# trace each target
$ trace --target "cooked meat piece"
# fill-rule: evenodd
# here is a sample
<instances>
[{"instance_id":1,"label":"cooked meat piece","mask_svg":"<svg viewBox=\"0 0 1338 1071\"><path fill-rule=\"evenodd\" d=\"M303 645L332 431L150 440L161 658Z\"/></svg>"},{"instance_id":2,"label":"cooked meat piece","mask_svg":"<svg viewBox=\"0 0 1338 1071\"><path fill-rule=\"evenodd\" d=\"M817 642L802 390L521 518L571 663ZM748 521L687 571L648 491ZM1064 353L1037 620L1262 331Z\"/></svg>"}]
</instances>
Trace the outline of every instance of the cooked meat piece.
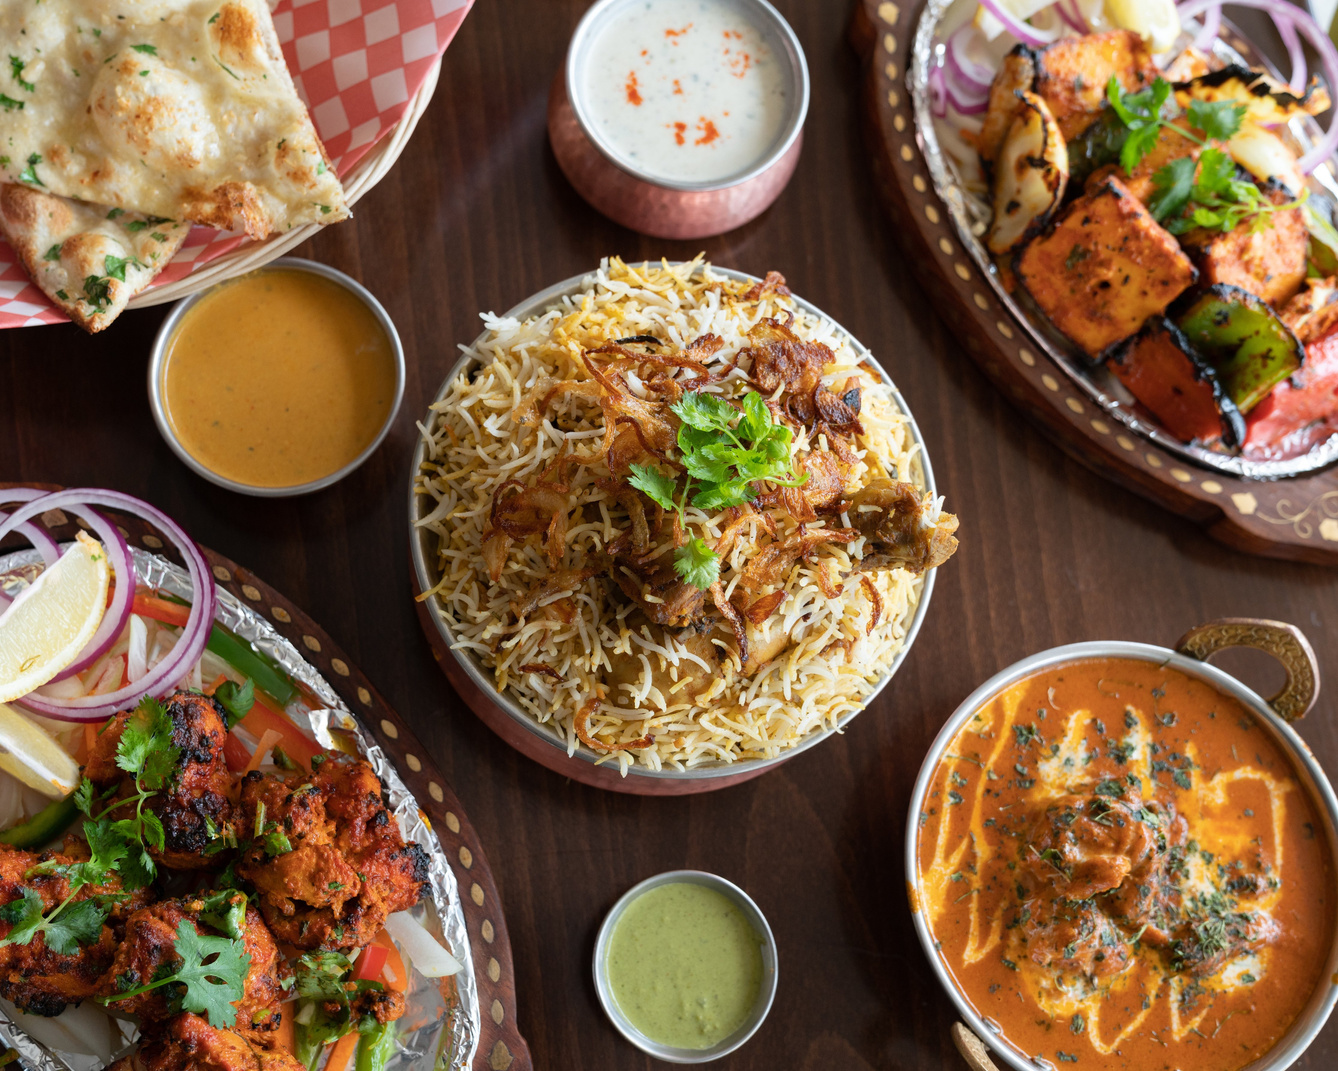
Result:
<instances>
[{"instance_id":1,"label":"cooked meat piece","mask_svg":"<svg viewBox=\"0 0 1338 1071\"><path fill-rule=\"evenodd\" d=\"M1005 915L1011 947L1021 946L1013 955L1026 955L1038 966L1062 973L1077 973L1099 980L1119 974L1130 964L1130 952L1126 937L1091 901L1075 901L1060 898L1029 901L1024 907Z\"/></svg>"},{"instance_id":2,"label":"cooked meat piece","mask_svg":"<svg viewBox=\"0 0 1338 1071\"><path fill-rule=\"evenodd\" d=\"M804 530L802 527L782 540L774 540L759 549L743 569L736 590L748 595L783 582L797 561L808 556L825 543L849 543L858 535L853 529L824 529Z\"/></svg>"},{"instance_id":3,"label":"cooked meat piece","mask_svg":"<svg viewBox=\"0 0 1338 1071\"><path fill-rule=\"evenodd\" d=\"M798 487L779 487L762 495L757 500L759 505L770 508L779 508L796 521L809 522L816 520L819 515L836 512L844 496L849 467L839 456L830 451L814 450L802 456L795 470L795 477L808 476L807 481Z\"/></svg>"},{"instance_id":4,"label":"cooked meat piece","mask_svg":"<svg viewBox=\"0 0 1338 1071\"><path fill-rule=\"evenodd\" d=\"M1256 950L1276 939L1281 932L1281 924L1266 914L1258 912L1224 911L1205 905L1191 905L1191 913L1173 930L1167 952L1174 969L1186 969L1195 977L1210 977L1229 961L1246 952Z\"/></svg>"},{"instance_id":5,"label":"cooked meat piece","mask_svg":"<svg viewBox=\"0 0 1338 1071\"><path fill-rule=\"evenodd\" d=\"M925 502L921 492L911 484L881 479L872 482L855 494L847 511L853 526L870 541L865 553L865 564L869 566L899 565L918 575L945 562L955 552L958 542L953 534L959 525L956 515L941 513L934 523L926 524Z\"/></svg>"},{"instance_id":6,"label":"cooked meat piece","mask_svg":"<svg viewBox=\"0 0 1338 1071\"><path fill-rule=\"evenodd\" d=\"M206 856L203 851L232 821L230 796L233 781L222 754L228 730L223 709L213 698L190 692L179 692L161 702L173 723L172 743L181 751L178 770L168 787L151 798L146 806L163 822L165 847L162 852L151 849L153 860L173 869L201 869L219 864L218 855ZM134 776L116 766L116 752L126 723L136 712L128 710L117 715L96 739L84 773L100 791L116 786L113 800L136 796Z\"/></svg>"},{"instance_id":7,"label":"cooked meat piece","mask_svg":"<svg viewBox=\"0 0 1338 1071\"><path fill-rule=\"evenodd\" d=\"M1152 83L1159 74L1146 44L1138 33L1127 30L1113 30L1108 32L1063 38L1037 53L1036 93L1043 97L1060 126L1065 139L1070 140L1083 130L1104 105L1108 81L1114 75L1126 92L1135 92Z\"/></svg>"},{"instance_id":8,"label":"cooked meat piece","mask_svg":"<svg viewBox=\"0 0 1338 1071\"><path fill-rule=\"evenodd\" d=\"M1207 285L1224 283L1237 286L1280 308L1298 293L1306 275L1308 233L1301 209L1293 208L1271 213L1262 226L1256 227L1254 219L1245 220L1227 234L1217 230L1196 229L1181 236L1181 244L1198 266L1201 281ZM1264 194L1276 204L1290 203L1291 199L1285 192L1275 189Z\"/></svg>"},{"instance_id":9,"label":"cooked meat piece","mask_svg":"<svg viewBox=\"0 0 1338 1071\"><path fill-rule=\"evenodd\" d=\"M242 829L260 834L242 854L236 872L258 888L264 918L279 939L300 948L348 951L365 946L379 932L389 914L412 907L421 897L428 875L428 857L418 844L404 842L397 821L382 801L381 784L367 763L347 756L328 754L309 777L300 772L281 777L253 772L241 781ZM281 833L288 845L272 843Z\"/></svg>"},{"instance_id":10,"label":"cooked meat piece","mask_svg":"<svg viewBox=\"0 0 1338 1071\"><path fill-rule=\"evenodd\" d=\"M178 1016L149 1035L129 1061L132 1071L305 1071L303 1065L281 1049L271 1051L255 1046L236 1033L214 1028L203 1018L187 1013Z\"/></svg>"},{"instance_id":11,"label":"cooked meat piece","mask_svg":"<svg viewBox=\"0 0 1338 1071\"><path fill-rule=\"evenodd\" d=\"M634 562L621 558L613 562L610 574L624 594L637 605L649 620L655 624L673 628L685 628L701 620L704 608L705 592L683 581L674 570L671 554L665 554L654 563L655 567L648 570L637 567Z\"/></svg>"},{"instance_id":12,"label":"cooked meat piece","mask_svg":"<svg viewBox=\"0 0 1338 1071\"><path fill-rule=\"evenodd\" d=\"M773 319L763 319L748 332L750 345L739 353L739 363L751 362L751 377L763 394L769 396L781 389L791 394L811 395L819 385L824 367L835 359L833 352L824 344L803 341L790 330L788 325Z\"/></svg>"},{"instance_id":13,"label":"cooked meat piece","mask_svg":"<svg viewBox=\"0 0 1338 1071\"><path fill-rule=\"evenodd\" d=\"M0 944L0 995L33 1015L54 1016L94 994L100 977L111 963L116 945L115 929L126 916L147 900L149 893L143 889L111 904L108 920L97 940L74 955L62 955L47 947L44 933L37 933L29 944ZM89 860L88 845L69 837L62 852L31 853L0 845L0 905L20 899L27 888L41 897L44 913L49 912L69 896L69 880L58 873L26 875L38 865L65 866ZM114 875L102 886L84 886L75 896L76 903L95 896L120 894L120 879ZM8 935L13 928L10 922L0 922L0 938Z\"/></svg>"},{"instance_id":14,"label":"cooked meat piece","mask_svg":"<svg viewBox=\"0 0 1338 1071\"><path fill-rule=\"evenodd\" d=\"M1134 168L1132 174L1126 174L1120 164L1112 164L1096 169L1087 180L1086 189L1093 192L1107 178L1113 175L1118 177L1136 198L1145 205L1156 191L1152 177L1160 170L1179 158L1190 157L1198 160L1203 148L1175 131L1174 126L1187 127L1187 122L1180 120L1161 129L1153 146Z\"/></svg>"},{"instance_id":15,"label":"cooked meat piece","mask_svg":"<svg viewBox=\"0 0 1338 1071\"><path fill-rule=\"evenodd\" d=\"M1195 268L1174 237L1164 229L1119 179L1111 175L1071 205L1049 231L1030 242L1016 259L1017 277L1055 326L1096 360L1110 347L1136 333L1150 316L1158 315L1198 278Z\"/></svg>"},{"instance_id":16,"label":"cooked meat piece","mask_svg":"<svg viewBox=\"0 0 1338 1071\"><path fill-rule=\"evenodd\" d=\"M991 86L987 109L982 128L977 138L977 146L980 157L989 164L998 158L1013 122L1024 106L1017 93L1033 91L1036 75L1036 54L1027 46L1018 44L1005 56Z\"/></svg>"},{"instance_id":17,"label":"cooked meat piece","mask_svg":"<svg viewBox=\"0 0 1338 1071\"><path fill-rule=\"evenodd\" d=\"M372 1017L381 1024L399 1020L404 1014L407 1006L405 994L386 990L375 990L369 989L352 997L349 1006L350 1019L356 1023ZM337 1013L337 1008L327 1005L327 1009L332 1015Z\"/></svg>"},{"instance_id":18,"label":"cooked meat piece","mask_svg":"<svg viewBox=\"0 0 1338 1071\"><path fill-rule=\"evenodd\" d=\"M652 686L660 691L667 704L691 698L708 687L714 679L722 652L710 639L713 627L704 632L689 628L675 632L650 624L634 610L627 620L628 628L639 634L646 631L654 644L664 646L670 636L703 662L704 666L690 659L681 659L675 676L668 666L661 667L659 655L647 653L645 663L638 654L644 650L633 643L631 654L609 654L611 667L606 676L609 691L607 699L610 704L620 706L626 702L631 688L641 688L643 675L649 662Z\"/></svg>"},{"instance_id":19,"label":"cooked meat piece","mask_svg":"<svg viewBox=\"0 0 1338 1071\"><path fill-rule=\"evenodd\" d=\"M107 998L148 983L160 969L172 970L181 962L175 949L179 925L185 920L198 934L232 936L220 929L225 915L246 899L243 893L223 893L160 901L136 912L126 921L123 941L116 947L115 956L99 985L99 994ZM285 996L281 983L289 972L257 908L248 904L237 923L250 963L242 999L237 1002L236 1031L251 1042L267 1045L280 1024L280 1005ZM143 1024L164 1022L181 1011L172 985L117 1001L112 1006L119 1012L137 1016Z\"/></svg>"}]
</instances>

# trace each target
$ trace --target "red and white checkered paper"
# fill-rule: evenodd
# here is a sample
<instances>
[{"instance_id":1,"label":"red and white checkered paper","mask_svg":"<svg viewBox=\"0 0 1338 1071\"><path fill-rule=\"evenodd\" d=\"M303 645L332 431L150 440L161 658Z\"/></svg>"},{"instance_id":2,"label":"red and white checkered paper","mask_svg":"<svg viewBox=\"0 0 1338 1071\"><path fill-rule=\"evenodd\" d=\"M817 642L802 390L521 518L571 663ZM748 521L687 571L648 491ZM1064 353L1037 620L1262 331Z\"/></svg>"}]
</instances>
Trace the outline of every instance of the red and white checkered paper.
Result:
<instances>
[{"instance_id":1,"label":"red and white checkered paper","mask_svg":"<svg viewBox=\"0 0 1338 1071\"><path fill-rule=\"evenodd\" d=\"M281 0L273 17L288 67L339 175L343 177L396 124L461 25L474 0ZM66 321L31 281L8 245L0 238L0 329ZM152 287L179 280L200 266L250 241L244 235L196 225L171 263L155 279Z\"/></svg>"}]
</instances>

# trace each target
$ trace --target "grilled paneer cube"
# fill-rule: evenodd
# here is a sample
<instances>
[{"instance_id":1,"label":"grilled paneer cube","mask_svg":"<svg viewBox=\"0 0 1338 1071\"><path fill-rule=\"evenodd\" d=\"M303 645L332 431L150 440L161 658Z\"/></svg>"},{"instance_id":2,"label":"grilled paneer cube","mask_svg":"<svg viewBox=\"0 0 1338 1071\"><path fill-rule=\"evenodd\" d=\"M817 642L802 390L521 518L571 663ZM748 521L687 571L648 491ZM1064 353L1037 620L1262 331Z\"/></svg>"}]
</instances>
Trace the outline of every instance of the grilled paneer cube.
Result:
<instances>
[{"instance_id":1,"label":"grilled paneer cube","mask_svg":"<svg viewBox=\"0 0 1338 1071\"><path fill-rule=\"evenodd\" d=\"M1195 282L1198 273L1173 236L1159 225L1118 178L1109 176L1072 204L1050 230L1030 242L1015 260L1018 279L1057 328L1096 360L1110 347L1136 333L1149 317L1161 314L1177 296Z\"/></svg>"},{"instance_id":2,"label":"grilled paneer cube","mask_svg":"<svg viewBox=\"0 0 1338 1071\"><path fill-rule=\"evenodd\" d=\"M1114 30L1108 32L1061 39L1037 54L1037 73L1035 91L1046 100L1066 139L1074 139L1100 112L1106 100L1106 87L1111 77L1116 77L1125 92L1135 92L1152 83L1158 76L1158 71L1141 36L1129 30Z\"/></svg>"},{"instance_id":3,"label":"grilled paneer cube","mask_svg":"<svg viewBox=\"0 0 1338 1071\"><path fill-rule=\"evenodd\" d=\"M1281 307L1298 293L1305 278L1308 233L1301 209L1293 208L1271 213L1262 219L1246 219L1229 232L1200 228L1183 234L1180 239L1182 246L1195 262L1205 284L1226 283L1253 293L1275 307ZM1291 200L1284 191L1276 189L1264 194L1277 205Z\"/></svg>"},{"instance_id":4,"label":"grilled paneer cube","mask_svg":"<svg viewBox=\"0 0 1338 1071\"><path fill-rule=\"evenodd\" d=\"M1169 432L1185 442L1197 441L1208 443L1220 440L1229 448L1237 447L1244 438L1245 426L1239 411L1227 396L1214 370L1194 349L1182 333L1163 316L1149 322L1135 338L1112 354L1107 366L1141 404L1152 413Z\"/></svg>"}]
</instances>

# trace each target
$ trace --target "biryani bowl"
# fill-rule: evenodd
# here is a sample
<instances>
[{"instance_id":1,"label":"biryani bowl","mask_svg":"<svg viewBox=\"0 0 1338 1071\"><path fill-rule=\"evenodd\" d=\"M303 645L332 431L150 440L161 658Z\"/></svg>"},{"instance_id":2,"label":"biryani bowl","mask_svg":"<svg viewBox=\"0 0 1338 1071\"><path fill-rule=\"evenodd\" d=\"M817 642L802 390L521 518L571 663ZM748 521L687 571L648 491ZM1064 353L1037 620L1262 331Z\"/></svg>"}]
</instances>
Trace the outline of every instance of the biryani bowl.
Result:
<instances>
[{"instance_id":1,"label":"biryani bowl","mask_svg":"<svg viewBox=\"0 0 1338 1071\"><path fill-rule=\"evenodd\" d=\"M486 330L451 369L434 401L434 409L413 457L409 506L412 558L419 616L437 659L453 686L479 718L518 750L556 772L594 786L635 794L676 795L709 791L755 777L839 731L885 687L905 659L923 621L933 587L933 569L908 580L903 604L897 607L894 635L889 634L885 662L874 676L848 688L861 693L771 754L689 762L646 762L644 757L598 751L572 735L570 725L539 711L496 673L444 598L440 532L427 526L433 513L443 513L442 498L424 493L420 477L435 465L429 433L435 427L438 410L458 384L468 382L487 366L483 348L494 332ZM865 348L813 306L794 297L793 309L848 345L852 359L876 377L904 439L902 450L908 477L932 499L938 494L920 432L898 391ZM572 311L571 299L593 285L594 275L576 276L531 297L501 317L487 317L490 325L524 322L560 307ZM694 265L674 267L747 288L763 286L763 281L739 272ZM480 547L470 552L481 558Z\"/></svg>"},{"instance_id":2,"label":"biryani bowl","mask_svg":"<svg viewBox=\"0 0 1338 1071\"><path fill-rule=\"evenodd\" d=\"M1061 1058L1049 1051L1040 1053L1008 1035L1027 1029L1021 1022L1034 1019L1032 1006L1007 1000L1018 1009L1011 1024L990 1002L972 973L990 952L985 946L1003 936L1002 955L1011 955L1007 942L1017 923L1017 917L978 942L969 965L966 958L952 959L958 950L943 917L943 899L936 891L931 867L925 867L925 852L935 853L936 827L948 823L947 814L964 796L966 808L976 807L968 777L948 777L961 789L957 799L946 799L942 774L949 760L964 761L966 736L973 722L1030 681L1088 663L1116 660L1146 666L1160 674L1171 671L1237 705L1242 718L1237 724L1263 730L1268 746L1281 756L1294 778L1294 789L1300 793L1313 820L1313 833L1319 856L1327 861L1330 884L1334 859L1338 858L1338 800L1328 779L1312 752L1290 724L1312 706L1319 689L1318 667L1312 650L1302 634L1291 625L1257 619L1226 619L1197 627L1180 640L1175 650L1143 643L1104 641L1073 644L1042 651L1000 671L968 696L942 727L925 759L911 797L907 826L905 856L907 889L916 932L931 968L962 1020L954 1029L954 1040L969 1064L980 1071L992 1071L998 1065L1028 1071L1077 1058L1091 1064L1093 1056L1083 1045L1082 1031L1095 1029L1092 1018L1074 1014L1071 1027L1068 1014L1056 1023L1048 1041L1072 1051ZM1249 1071L1280 1071L1294 1063L1319 1034L1338 1000L1338 945L1332 900L1316 909L1319 925L1307 929L1298 923L1294 943L1310 947L1315 984L1309 987L1298 973L1279 973L1279 984L1296 993L1290 1020L1276 1019L1273 1039L1246 1058ZM1278 695L1267 701L1230 674L1205 661L1218 650L1235 646L1251 646L1277 657L1287 671L1287 686ZM971 905L985 898L979 886L989 883L983 865L979 879L968 860L951 889L966 890L956 901L969 900ZM1216 1037L1212 1018L1200 1023L1183 1010L1184 1021L1176 1019L1187 1035L1197 1031L1200 1038ZM1186 1059L1197 1059L1195 1066L1219 1066L1202 1062L1208 1057L1167 1050L1155 1027L1151 1032L1166 1061L1184 1063ZM1121 1034L1108 1044L1138 1065L1139 1054L1129 1051L1129 1035ZM1193 792L1211 794L1214 787L1205 770L1194 774ZM1005 977L1022 978L1031 965L1011 962L1004 957ZM1118 1005L1118 978L1102 991L1107 1007ZM1280 884L1307 881L1300 875L1284 876L1278 852ZM1013 781L992 780L1010 801ZM1217 1011L1217 1030L1238 1013ZM1261 1018L1267 1021L1273 1007L1260 1001ZM1143 990L1144 1015L1149 1007L1148 990ZM1026 773L1039 778L1041 769L1035 765ZM1202 983L1211 993L1214 980L1205 978ZM1059 709L1050 690L1051 714ZM1182 1039L1170 1033L1170 1043L1174 1048ZM1152 1007L1156 1007L1159 991L1151 991ZM1016 880L1021 870L1010 870L1010 882ZM1014 983L1021 1001L1023 982ZM1005 727L998 735L1013 740ZM986 933L987 927L981 922L977 933ZM1180 754L1163 755L1179 762ZM1018 718L1032 713L1018 709ZM1257 980L1247 974L1243 977L1252 984ZM988 778L990 764L980 772ZM1279 821L1271 811L1267 821ZM1065 951L1065 956L1072 956L1072 944ZM1195 841L1188 841L1194 855ZM1024 975L1015 974L1021 965Z\"/></svg>"}]
</instances>

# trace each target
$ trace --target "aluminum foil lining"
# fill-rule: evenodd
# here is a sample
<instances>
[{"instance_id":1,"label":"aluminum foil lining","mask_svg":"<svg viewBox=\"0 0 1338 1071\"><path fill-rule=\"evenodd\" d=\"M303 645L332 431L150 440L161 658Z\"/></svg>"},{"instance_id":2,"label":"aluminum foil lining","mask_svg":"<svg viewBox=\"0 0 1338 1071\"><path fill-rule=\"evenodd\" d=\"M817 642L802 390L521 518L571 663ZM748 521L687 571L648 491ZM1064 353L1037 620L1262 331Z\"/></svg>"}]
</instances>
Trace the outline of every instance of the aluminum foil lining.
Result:
<instances>
[{"instance_id":1,"label":"aluminum foil lining","mask_svg":"<svg viewBox=\"0 0 1338 1071\"><path fill-rule=\"evenodd\" d=\"M215 619L274 661L325 705L311 712L299 704L287 710L300 725L305 715L311 732L323 746L332 746L331 728L347 732L382 783L388 801L406 839L418 843L429 857L429 895L412 914L439 938L464 968L453 977L458 998L457 1006L448 1009L435 983L414 973L410 979L406 1020L417 1017L427 1024L399 1038L402 1050L387 1065L390 1071L469 1071L478 1047L481 1027L477 980L458 885L439 840L421 814L418 803L402 781L392 763L330 685L261 614L220 588ZM19 1024L12 1005L0 1000L0 1040L17 1051L29 1071L99 1071L104 1066L100 1057L50 1048L32 1039ZM156 555L131 548L138 582L189 601L194 593L186 570ZM19 583L34 576L41 557L32 549L0 557L0 573ZM118 1021L121 1032L123 1056L138 1033L133 1025Z\"/></svg>"},{"instance_id":2,"label":"aluminum foil lining","mask_svg":"<svg viewBox=\"0 0 1338 1071\"><path fill-rule=\"evenodd\" d=\"M955 162L941 145L928 82L930 71L941 61L944 48L939 31L956 4L975 4L975 0L927 0L913 39L905 82L914 102L917 141L925 157L935 190L947 207L958 237L999 299L1030 336L1104 414L1173 455L1198 466L1244 478L1270 480L1313 473L1338 461L1338 434L1313 448L1309 453L1286 461L1257 461L1182 442L1136 411L1134 397L1103 367L1093 367L1026 298L1009 292L983 240L993 212L987 199L964 183ZM1277 77L1275 66L1224 19L1222 29L1245 47L1239 52L1219 38L1212 49L1223 60L1264 68ZM1317 122L1307 115L1292 120L1288 130L1306 150L1321 136ZM1338 185L1331 161L1318 168L1312 176L1325 196L1338 200ZM1190 42L1190 35L1183 34L1174 52Z\"/></svg>"}]
</instances>

